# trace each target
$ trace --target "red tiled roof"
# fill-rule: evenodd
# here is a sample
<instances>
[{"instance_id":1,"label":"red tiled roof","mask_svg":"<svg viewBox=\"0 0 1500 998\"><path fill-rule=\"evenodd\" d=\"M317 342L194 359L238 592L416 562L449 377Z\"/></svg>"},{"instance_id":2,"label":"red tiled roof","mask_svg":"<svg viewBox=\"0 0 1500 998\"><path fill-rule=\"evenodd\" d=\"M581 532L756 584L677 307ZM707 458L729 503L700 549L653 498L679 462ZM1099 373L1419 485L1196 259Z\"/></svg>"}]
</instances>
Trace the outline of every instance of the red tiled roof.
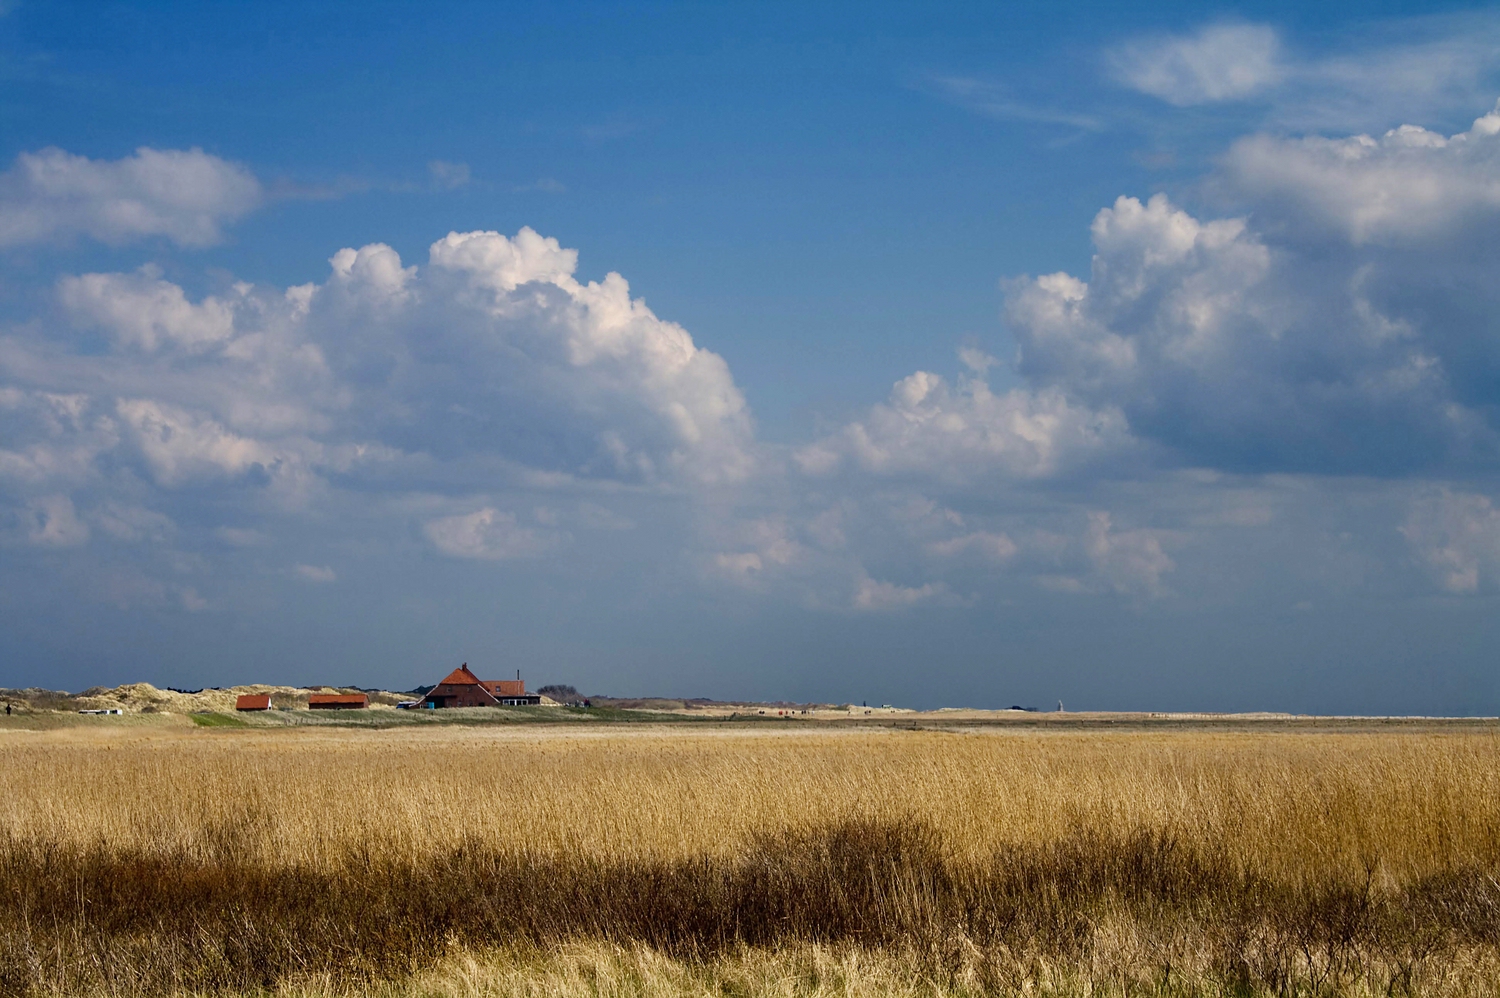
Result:
<instances>
[{"instance_id":1,"label":"red tiled roof","mask_svg":"<svg viewBox=\"0 0 1500 998\"><path fill-rule=\"evenodd\" d=\"M486 685L470 670L465 663L445 677L438 685Z\"/></svg>"},{"instance_id":2,"label":"red tiled roof","mask_svg":"<svg viewBox=\"0 0 1500 998\"><path fill-rule=\"evenodd\" d=\"M368 697L365 693L358 694L310 694L308 702L310 706L315 704L320 705L349 705L368 706Z\"/></svg>"},{"instance_id":3,"label":"red tiled roof","mask_svg":"<svg viewBox=\"0 0 1500 998\"><path fill-rule=\"evenodd\" d=\"M465 663L445 677L429 691L428 698L445 698L458 697L462 703L467 698L480 697L482 703L497 702L502 697L525 696L524 682L518 679L493 681L481 680L469 669Z\"/></svg>"},{"instance_id":4,"label":"red tiled roof","mask_svg":"<svg viewBox=\"0 0 1500 998\"><path fill-rule=\"evenodd\" d=\"M271 698L269 694L246 694L237 696L235 710L269 710L271 706Z\"/></svg>"}]
</instances>

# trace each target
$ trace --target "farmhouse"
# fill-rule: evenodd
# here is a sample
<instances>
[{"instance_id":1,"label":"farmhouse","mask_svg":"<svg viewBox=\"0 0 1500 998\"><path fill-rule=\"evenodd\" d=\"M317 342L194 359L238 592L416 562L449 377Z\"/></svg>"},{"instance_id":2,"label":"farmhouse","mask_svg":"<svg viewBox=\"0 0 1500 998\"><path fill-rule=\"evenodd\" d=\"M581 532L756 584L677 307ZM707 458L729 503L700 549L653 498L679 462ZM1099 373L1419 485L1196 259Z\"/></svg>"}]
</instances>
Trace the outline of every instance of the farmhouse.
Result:
<instances>
[{"instance_id":1,"label":"farmhouse","mask_svg":"<svg viewBox=\"0 0 1500 998\"><path fill-rule=\"evenodd\" d=\"M243 694L236 697L235 711L267 711L271 709L271 698L269 694Z\"/></svg>"},{"instance_id":2,"label":"farmhouse","mask_svg":"<svg viewBox=\"0 0 1500 998\"><path fill-rule=\"evenodd\" d=\"M362 692L357 694L310 694L308 700L308 709L363 709L368 707L368 696Z\"/></svg>"},{"instance_id":3,"label":"farmhouse","mask_svg":"<svg viewBox=\"0 0 1500 998\"><path fill-rule=\"evenodd\" d=\"M478 678L465 664L454 670L427 693L424 699L425 705L434 708L493 706L536 705L541 703L540 694L528 694L518 672L516 680L485 681Z\"/></svg>"}]
</instances>

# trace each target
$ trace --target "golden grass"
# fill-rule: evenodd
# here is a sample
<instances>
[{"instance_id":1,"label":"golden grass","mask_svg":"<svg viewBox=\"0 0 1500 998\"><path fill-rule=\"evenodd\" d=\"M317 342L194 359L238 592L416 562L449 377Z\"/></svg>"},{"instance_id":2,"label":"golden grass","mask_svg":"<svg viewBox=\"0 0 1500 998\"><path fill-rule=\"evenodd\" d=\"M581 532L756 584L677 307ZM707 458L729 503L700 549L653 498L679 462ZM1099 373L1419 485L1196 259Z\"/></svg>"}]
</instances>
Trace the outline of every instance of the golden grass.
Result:
<instances>
[{"instance_id":1,"label":"golden grass","mask_svg":"<svg viewBox=\"0 0 1500 998\"><path fill-rule=\"evenodd\" d=\"M960 858L982 858L1001 846L1052 841L1078 830L1170 829L1190 840L1213 838L1257 872L1288 877L1375 865L1383 875L1404 880L1471 862L1491 863L1500 849L1500 738L1489 734L1338 734L1014 732L912 732L896 730L502 729L187 731L164 728L0 733L0 836L171 853L199 851L234 830L249 856L263 863L304 865L334 861L355 848L363 855L430 855L469 840L553 856L668 859L701 854L731 856L758 833L824 826L852 818L917 819L936 830Z\"/></svg>"},{"instance_id":2,"label":"golden grass","mask_svg":"<svg viewBox=\"0 0 1500 998\"><path fill-rule=\"evenodd\" d=\"M1483 730L1375 733L1070 729L931 731L853 728L602 728L197 729L163 724L0 732L0 841L18 912L55 923L0 938L0 962L32 968L0 979L0 993L133 993L259 986L285 994L567 995L1185 994L1483 994L1500 992L1500 736ZM90 892L106 878L153 887L179 869L190 887L153 893L163 917L143 923L124 890ZM395 954L385 962L360 949L356 912L379 911ZM294 886L341 896L292 928ZM79 900L71 908L33 885L51 876L70 878ZM320 932L340 954L320 965L296 944ZM281 962L257 979L256 961L228 925ZM505 878L522 869L548 880L535 898ZM807 899L804 884L836 894L850 881L849 897ZM135 953L149 970L108 968ZM423 939L427 917L451 935Z\"/></svg>"},{"instance_id":3,"label":"golden grass","mask_svg":"<svg viewBox=\"0 0 1500 998\"><path fill-rule=\"evenodd\" d=\"M872 998L974 998L992 994L1028 995L1034 998L1243 998L1251 992L1193 974L1193 966L1179 967L1177 981L1152 974L1135 977L1109 972L1119 954L1100 953L1093 966L1041 966L1026 985L997 985L969 971L949 976L924 973L906 955L844 946L807 946L781 950L745 949L708 961L675 960L648 946L593 942L565 944L541 950L525 947L454 953L412 978L349 990L324 977L294 981L275 993L286 998L518 998ZM1491 952L1466 952L1433 969L1412 993L1444 995L1448 998L1493 998L1500 968ZM1387 998L1389 988L1364 982L1334 992L1354 998Z\"/></svg>"}]
</instances>

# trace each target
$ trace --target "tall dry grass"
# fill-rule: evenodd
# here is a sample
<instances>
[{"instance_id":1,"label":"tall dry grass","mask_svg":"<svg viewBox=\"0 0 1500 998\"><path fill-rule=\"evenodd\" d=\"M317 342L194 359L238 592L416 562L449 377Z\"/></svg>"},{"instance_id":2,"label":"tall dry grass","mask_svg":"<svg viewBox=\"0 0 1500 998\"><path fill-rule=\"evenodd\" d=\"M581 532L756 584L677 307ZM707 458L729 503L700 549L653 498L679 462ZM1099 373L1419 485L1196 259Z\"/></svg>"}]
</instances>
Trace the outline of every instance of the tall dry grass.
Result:
<instances>
[{"instance_id":1,"label":"tall dry grass","mask_svg":"<svg viewBox=\"0 0 1500 998\"><path fill-rule=\"evenodd\" d=\"M493 993L521 993L539 981L567 978L556 947L613 946L612 954L654 952L684 988L770 966L806 968L811 945L827 960L865 959L932 993L1475 993L1498 988L1500 922L1500 741L1490 734L1171 733L639 730L180 731L165 729L0 733L0 993L153 993L182 990L438 986L461 954L517 945L551 957L483 963Z\"/></svg>"}]
</instances>

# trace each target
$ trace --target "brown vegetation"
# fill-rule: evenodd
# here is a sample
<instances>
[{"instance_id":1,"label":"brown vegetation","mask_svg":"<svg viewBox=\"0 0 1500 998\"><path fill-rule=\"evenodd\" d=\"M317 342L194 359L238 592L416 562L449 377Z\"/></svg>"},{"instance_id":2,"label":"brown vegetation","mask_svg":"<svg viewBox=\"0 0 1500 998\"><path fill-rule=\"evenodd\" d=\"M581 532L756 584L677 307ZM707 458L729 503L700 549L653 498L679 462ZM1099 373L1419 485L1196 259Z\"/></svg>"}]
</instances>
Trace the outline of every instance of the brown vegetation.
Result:
<instances>
[{"instance_id":1,"label":"brown vegetation","mask_svg":"<svg viewBox=\"0 0 1500 998\"><path fill-rule=\"evenodd\" d=\"M115 994L303 989L439 993L870 993L872 989L937 994L1490 994L1500 985L1500 748L1493 734L936 733L892 731L610 731L424 728L395 731L119 729L0 733L0 994Z\"/></svg>"}]
</instances>

